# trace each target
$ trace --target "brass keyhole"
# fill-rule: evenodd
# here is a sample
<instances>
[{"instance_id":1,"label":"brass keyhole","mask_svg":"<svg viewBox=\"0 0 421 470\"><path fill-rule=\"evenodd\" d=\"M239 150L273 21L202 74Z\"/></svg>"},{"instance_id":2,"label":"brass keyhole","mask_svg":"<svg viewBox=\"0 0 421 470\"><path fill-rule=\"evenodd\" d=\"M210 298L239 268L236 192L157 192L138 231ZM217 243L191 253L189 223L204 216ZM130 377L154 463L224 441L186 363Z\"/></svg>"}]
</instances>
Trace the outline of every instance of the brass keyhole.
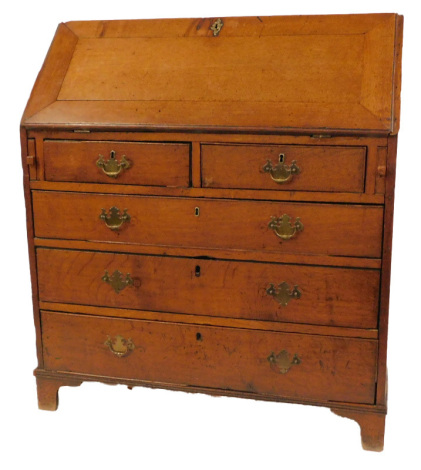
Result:
<instances>
[{"instance_id":1,"label":"brass keyhole","mask_svg":"<svg viewBox=\"0 0 421 470\"><path fill-rule=\"evenodd\" d=\"M201 271L201 270L200 266L196 266L195 269L195 275L196 277L200 277Z\"/></svg>"},{"instance_id":2,"label":"brass keyhole","mask_svg":"<svg viewBox=\"0 0 421 470\"><path fill-rule=\"evenodd\" d=\"M282 152L279 156L279 161L280 163L284 163L285 156Z\"/></svg>"},{"instance_id":3,"label":"brass keyhole","mask_svg":"<svg viewBox=\"0 0 421 470\"><path fill-rule=\"evenodd\" d=\"M195 215L197 218L200 214L200 209L199 207L195 207Z\"/></svg>"}]
</instances>

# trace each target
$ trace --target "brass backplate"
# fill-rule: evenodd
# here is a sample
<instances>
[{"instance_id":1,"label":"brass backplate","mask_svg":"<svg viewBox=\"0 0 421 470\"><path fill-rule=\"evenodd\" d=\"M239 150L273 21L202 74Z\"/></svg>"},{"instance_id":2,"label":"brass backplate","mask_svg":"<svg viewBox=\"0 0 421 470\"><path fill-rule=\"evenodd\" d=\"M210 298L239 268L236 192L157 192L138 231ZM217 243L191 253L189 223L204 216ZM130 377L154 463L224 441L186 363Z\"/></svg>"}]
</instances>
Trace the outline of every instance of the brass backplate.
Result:
<instances>
[{"instance_id":1,"label":"brass backplate","mask_svg":"<svg viewBox=\"0 0 421 470\"><path fill-rule=\"evenodd\" d=\"M290 356L287 350L283 350L276 355L273 351L267 358L269 362L271 367L274 371L278 373L285 374L290 370L292 366L301 364L301 359L295 353L291 361Z\"/></svg>"},{"instance_id":2,"label":"brass backplate","mask_svg":"<svg viewBox=\"0 0 421 470\"><path fill-rule=\"evenodd\" d=\"M117 294L119 293L128 286L133 286L134 282L130 275L130 274L123 275L120 271L117 270L110 276L106 270L104 276L100 279L110 285Z\"/></svg>"},{"instance_id":3,"label":"brass backplate","mask_svg":"<svg viewBox=\"0 0 421 470\"><path fill-rule=\"evenodd\" d=\"M120 162L117 160L115 151L113 149L110 153L110 158L106 161L102 155L99 155L99 159L97 160L96 165L101 168L104 173L105 174L110 177L115 178L125 169L130 168L130 162L127 160L125 155L122 156Z\"/></svg>"},{"instance_id":4,"label":"brass backplate","mask_svg":"<svg viewBox=\"0 0 421 470\"><path fill-rule=\"evenodd\" d=\"M106 210L103 208L99 217L100 219L104 221L107 227L114 231L120 229L124 222L129 222L131 218L126 209L124 209L123 213L116 207L111 207L108 214Z\"/></svg>"},{"instance_id":5,"label":"brass backplate","mask_svg":"<svg viewBox=\"0 0 421 470\"><path fill-rule=\"evenodd\" d=\"M210 27L210 28L213 32L214 37L215 36L218 36L224 24L221 18L218 18Z\"/></svg>"},{"instance_id":6,"label":"brass backplate","mask_svg":"<svg viewBox=\"0 0 421 470\"><path fill-rule=\"evenodd\" d=\"M297 161L293 160L290 165L284 164L284 155L280 153L279 162L274 166L270 160L263 166L262 171L270 174L272 180L279 184L283 184L288 182L292 179L294 175L298 175L301 171L297 165Z\"/></svg>"},{"instance_id":7,"label":"brass backplate","mask_svg":"<svg viewBox=\"0 0 421 470\"><path fill-rule=\"evenodd\" d=\"M271 296L282 306L287 306L291 299L300 299L301 293L296 284L292 290L291 289L287 282L282 282L277 286L270 284L266 291L267 294Z\"/></svg>"},{"instance_id":8,"label":"brass backplate","mask_svg":"<svg viewBox=\"0 0 421 470\"><path fill-rule=\"evenodd\" d=\"M276 235L283 240L288 240L292 238L297 232L302 232L305 227L298 216L293 224L291 222L291 217L284 213L281 217L276 217L272 216L270 221L268 227L273 230Z\"/></svg>"},{"instance_id":9,"label":"brass backplate","mask_svg":"<svg viewBox=\"0 0 421 470\"><path fill-rule=\"evenodd\" d=\"M122 335L117 335L113 340L109 335L104 343L114 355L120 358L128 356L135 348L135 346L131 339L125 339Z\"/></svg>"}]
</instances>

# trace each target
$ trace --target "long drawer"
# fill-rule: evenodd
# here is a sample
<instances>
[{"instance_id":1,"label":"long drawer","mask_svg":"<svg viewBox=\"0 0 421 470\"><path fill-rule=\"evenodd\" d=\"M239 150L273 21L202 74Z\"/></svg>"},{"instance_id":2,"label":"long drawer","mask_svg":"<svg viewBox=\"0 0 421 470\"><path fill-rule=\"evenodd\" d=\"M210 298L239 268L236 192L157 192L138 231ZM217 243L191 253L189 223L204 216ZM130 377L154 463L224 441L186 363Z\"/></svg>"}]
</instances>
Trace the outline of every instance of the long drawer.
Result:
<instances>
[{"instance_id":1,"label":"long drawer","mask_svg":"<svg viewBox=\"0 0 421 470\"><path fill-rule=\"evenodd\" d=\"M202 164L201 170L202 180L202 186L216 188L265 189L295 191L360 192L364 191L365 168L366 162L366 147L326 146L279 145L206 144L201 146Z\"/></svg>"},{"instance_id":2,"label":"long drawer","mask_svg":"<svg viewBox=\"0 0 421 470\"><path fill-rule=\"evenodd\" d=\"M42 238L57 238L139 244L267 251L272 252L334 255L381 258L383 208L379 206L245 201L237 200L206 200L194 198L178 198L95 194L33 191L33 200L35 236Z\"/></svg>"},{"instance_id":3,"label":"long drawer","mask_svg":"<svg viewBox=\"0 0 421 470\"><path fill-rule=\"evenodd\" d=\"M134 142L104 141L79 141L45 140L44 145L44 171L46 180L57 181L109 183L185 187L189 186L190 178L190 148L189 144L169 143Z\"/></svg>"},{"instance_id":4,"label":"long drawer","mask_svg":"<svg viewBox=\"0 0 421 470\"><path fill-rule=\"evenodd\" d=\"M39 295L42 301L169 312L276 321L362 328L377 328L377 319L380 274L378 270L353 269L212 260L60 250L37 248L37 259Z\"/></svg>"},{"instance_id":5,"label":"long drawer","mask_svg":"<svg viewBox=\"0 0 421 470\"><path fill-rule=\"evenodd\" d=\"M377 341L369 340L295 334L170 323L105 318L43 311L42 316L42 329L44 366L47 370L62 371L120 378L137 379L157 383L178 384L248 392L279 397L300 398L323 401L339 401L361 403L373 403L376 377Z\"/></svg>"}]
</instances>

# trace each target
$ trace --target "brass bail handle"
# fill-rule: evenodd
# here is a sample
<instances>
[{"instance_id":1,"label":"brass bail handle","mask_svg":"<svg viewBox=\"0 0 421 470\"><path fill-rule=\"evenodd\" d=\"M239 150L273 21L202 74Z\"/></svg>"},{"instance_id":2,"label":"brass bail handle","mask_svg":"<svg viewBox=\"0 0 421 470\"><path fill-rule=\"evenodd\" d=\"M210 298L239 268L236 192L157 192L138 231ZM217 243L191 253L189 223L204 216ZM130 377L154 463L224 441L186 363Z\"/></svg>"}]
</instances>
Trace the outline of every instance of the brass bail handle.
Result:
<instances>
[{"instance_id":1,"label":"brass bail handle","mask_svg":"<svg viewBox=\"0 0 421 470\"><path fill-rule=\"evenodd\" d=\"M125 339L122 335L117 335L113 340L109 335L104 343L115 356L119 358L127 357L135 348L135 346L131 339Z\"/></svg>"},{"instance_id":2,"label":"brass bail handle","mask_svg":"<svg viewBox=\"0 0 421 470\"><path fill-rule=\"evenodd\" d=\"M110 157L109 160L105 161L103 156L99 154L99 158L96 163L96 164L108 177L115 178L122 172L125 168L126 170L130 168L130 162L127 160L125 155L122 156L120 163L116 158L116 153L113 149L110 153Z\"/></svg>"},{"instance_id":3,"label":"brass bail handle","mask_svg":"<svg viewBox=\"0 0 421 470\"><path fill-rule=\"evenodd\" d=\"M291 222L291 217L286 214L281 215L283 216L278 217L272 216L270 221L268 225L269 229L273 230L276 236L284 240L288 240L295 236L299 232L304 231L304 226L300 219L298 216L293 224Z\"/></svg>"},{"instance_id":4,"label":"brass bail handle","mask_svg":"<svg viewBox=\"0 0 421 470\"><path fill-rule=\"evenodd\" d=\"M114 231L119 230L124 223L128 223L132 217L127 213L127 209L124 209L123 213L115 206L110 208L109 213L103 208L99 216L100 220L104 220L106 226L110 229Z\"/></svg>"},{"instance_id":5,"label":"brass bail handle","mask_svg":"<svg viewBox=\"0 0 421 470\"><path fill-rule=\"evenodd\" d=\"M299 365L302 361L295 353L291 360L290 354L287 350L283 350L277 354L273 352L268 356L267 360L269 361L271 369L276 373L285 374L295 365Z\"/></svg>"},{"instance_id":6,"label":"brass bail handle","mask_svg":"<svg viewBox=\"0 0 421 470\"><path fill-rule=\"evenodd\" d=\"M285 156L282 152L279 156L279 162L275 165L272 164L271 160L268 160L266 164L262 167L263 172L270 174L271 179L275 182L279 184L283 184L288 182L292 179L294 175L298 175L301 171L297 164L296 160L293 160L290 165L285 164Z\"/></svg>"}]
</instances>

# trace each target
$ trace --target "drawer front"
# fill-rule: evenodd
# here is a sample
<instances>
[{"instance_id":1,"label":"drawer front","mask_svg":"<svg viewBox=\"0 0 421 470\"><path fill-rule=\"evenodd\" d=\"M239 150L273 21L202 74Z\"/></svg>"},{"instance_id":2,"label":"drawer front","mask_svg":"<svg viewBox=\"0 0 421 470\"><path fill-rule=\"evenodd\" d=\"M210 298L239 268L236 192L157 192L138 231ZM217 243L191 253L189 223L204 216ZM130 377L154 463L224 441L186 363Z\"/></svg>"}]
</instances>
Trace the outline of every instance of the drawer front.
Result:
<instances>
[{"instance_id":1,"label":"drawer front","mask_svg":"<svg viewBox=\"0 0 421 470\"><path fill-rule=\"evenodd\" d=\"M45 179L51 181L84 182L165 186L180 187L188 187L190 183L190 146L186 144L162 143L145 143L123 142L63 141L45 140L44 145L44 159Z\"/></svg>"},{"instance_id":2,"label":"drawer front","mask_svg":"<svg viewBox=\"0 0 421 470\"><path fill-rule=\"evenodd\" d=\"M379 290L379 270L333 268L211 260L74 251L37 248L37 259L39 294L42 301L169 312L252 319L362 328L376 328Z\"/></svg>"},{"instance_id":3,"label":"drawer front","mask_svg":"<svg viewBox=\"0 0 421 470\"><path fill-rule=\"evenodd\" d=\"M377 341L367 340L237 329L109 318L48 312L42 312L42 331L44 354L44 365L46 369L114 377L233 390L290 398L303 398L324 401L335 401L373 403L375 390Z\"/></svg>"},{"instance_id":4,"label":"drawer front","mask_svg":"<svg viewBox=\"0 0 421 470\"><path fill-rule=\"evenodd\" d=\"M213 200L134 196L126 196L74 193L33 191L35 236L42 238L57 238L156 245L251 250L286 253L318 254L380 258L383 220L383 208L379 206L370 206L225 200ZM291 221L280 217L290 215ZM112 206L120 211L111 211ZM284 240L279 235L289 238ZM120 228L112 230L120 224Z\"/></svg>"},{"instance_id":5,"label":"drawer front","mask_svg":"<svg viewBox=\"0 0 421 470\"><path fill-rule=\"evenodd\" d=\"M202 186L216 188L261 189L274 190L286 190L334 192L364 192L365 169L366 163L366 147L267 145L201 145L202 159Z\"/></svg>"}]
</instances>

